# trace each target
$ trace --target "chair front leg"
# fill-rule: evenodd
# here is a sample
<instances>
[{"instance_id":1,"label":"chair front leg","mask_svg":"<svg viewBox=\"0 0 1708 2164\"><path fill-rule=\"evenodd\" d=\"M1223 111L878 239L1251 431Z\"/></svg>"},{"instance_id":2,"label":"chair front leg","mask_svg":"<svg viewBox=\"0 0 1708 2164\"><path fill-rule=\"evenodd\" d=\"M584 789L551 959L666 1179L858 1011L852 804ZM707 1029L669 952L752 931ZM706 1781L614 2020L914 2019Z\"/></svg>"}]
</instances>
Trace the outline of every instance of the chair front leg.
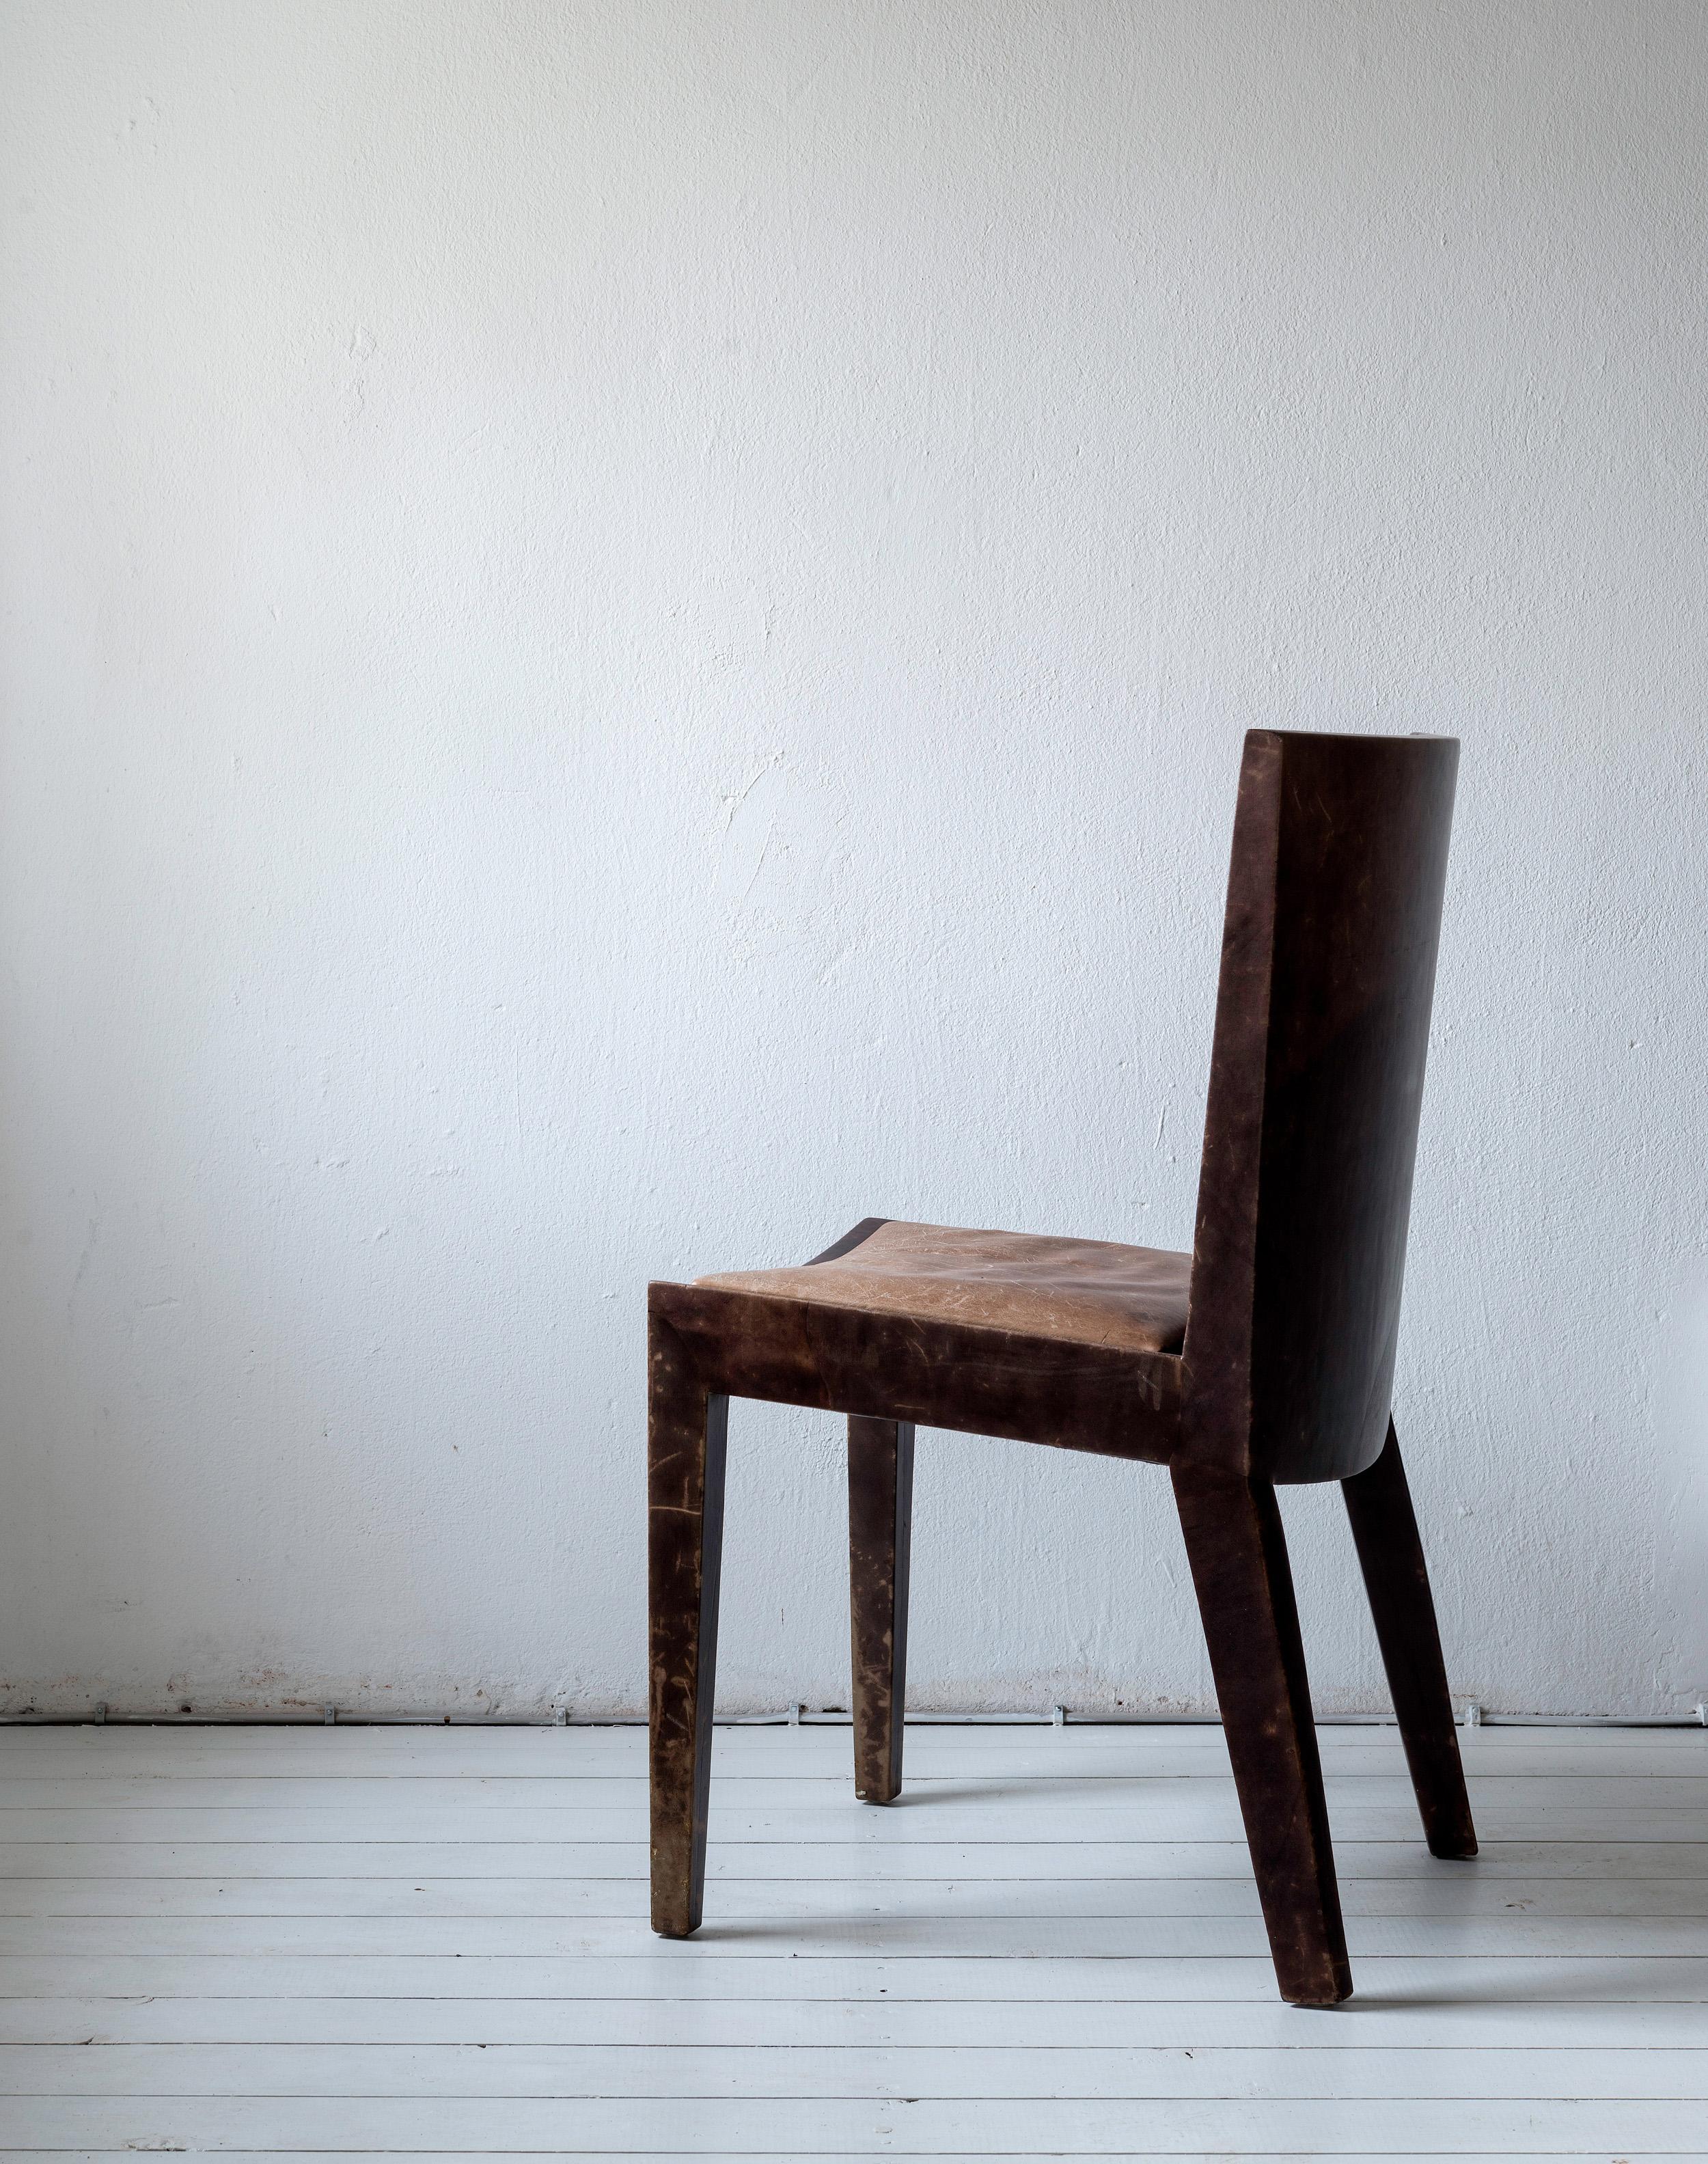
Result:
<instances>
[{"instance_id":1,"label":"chair front leg","mask_svg":"<svg viewBox=\"0 0 1708 2164\"><path fill-rule=\"evenodd\" d=\"M1384 1452L1365 1472L1341 1484L1429 1849L1438 1858L1469 1858L1478 1852L1427 1571L1394 1426L1390 1420Z\"/></svg>"},{"instance_id":2,"label":"chair front leg","mask_svg":"<svg viewBox=\"0 0 1708 2164\"><path fill-rule=\"evenodd\" d=\"M853 1725L856 1795L864 1801L891 1802L901 1788L914 1426L911 1423L851 1416L848 1423Z\"/></svg>"},{"instance_id":3,"label":"chair front leg","mask_svg":"<svg viewBox=\"0 0 1708 2164\"><path fill-rule=\"evenodd\" d=\"M712 1721L727 1430L728 1397L709 1392L681 1337L661 1316L649 1316L649 1769L651 1815L651 1923L655 1932L675 1938L691 1935L702 1920Z\"/></svg>"},{"instance_id":4,"label":"chair front leg","mask_svg":"<svg viewBox=\"0 0 1708 2164\"><path fill-rule=\"evenodd\" d=\"M1352 1988L1305 1662L1282 1525L1272 1485L1222 1473L1177 1466L1172 1478L1280 1994L1296 2004L1324 2007L1348 1998Z\"/></svg>"}]
</instances>

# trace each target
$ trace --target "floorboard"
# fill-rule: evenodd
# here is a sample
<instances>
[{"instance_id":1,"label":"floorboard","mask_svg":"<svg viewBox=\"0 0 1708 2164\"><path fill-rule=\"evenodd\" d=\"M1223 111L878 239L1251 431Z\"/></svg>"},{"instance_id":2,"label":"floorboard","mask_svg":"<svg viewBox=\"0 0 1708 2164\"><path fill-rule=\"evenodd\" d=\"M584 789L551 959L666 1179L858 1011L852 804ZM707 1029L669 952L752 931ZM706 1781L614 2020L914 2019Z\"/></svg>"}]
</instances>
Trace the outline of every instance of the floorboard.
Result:
<instances>
[{"instance_id":1,"label":"floorboard","mask_svg":"<svg viewBox=\"0 0 1708 2164\"><path fill-rule=\"evenodd\" d=\"M1484 1728L1464 1738L1484 1853L1474 1863L1437 1864L1423 1849L1395 1734L1363 1725L1322 1731L1358 1994L1333 2013L1301 2013L1276 1999L1220 1731L1206 1725L952 1726L910 1727L903 1803L875 1810L853 1799L845 1726L738 1726L717 1732L706 1928L686 1946L654 1941L645 1927L644 1737L635 1729L17 1727L0 1731L0 2155L110 2161L153 2151L325 2157L808 2157L828 2164L874 2156L1511 2159L1708 2157L1708 1733Z\"/></svg>"}]
</instances>

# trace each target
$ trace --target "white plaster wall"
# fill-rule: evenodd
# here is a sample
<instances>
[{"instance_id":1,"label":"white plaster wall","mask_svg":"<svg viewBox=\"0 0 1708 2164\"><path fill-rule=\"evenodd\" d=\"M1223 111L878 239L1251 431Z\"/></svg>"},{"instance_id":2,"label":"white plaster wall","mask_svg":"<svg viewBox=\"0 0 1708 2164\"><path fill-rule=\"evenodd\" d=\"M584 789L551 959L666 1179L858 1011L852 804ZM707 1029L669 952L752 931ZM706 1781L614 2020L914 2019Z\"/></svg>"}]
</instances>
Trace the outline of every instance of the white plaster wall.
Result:
<instances>
[{"instance_id":1,"label":"white plaster wall","mask_svg":"<svg viewBox=\"0 0 1708 2164\"><path fill-rule=\"evenodd\" d=\"M1232 784L1248 724L1458 732L1465 747L1398 1395L1458 1690L1509 1710L1677 1710L1708 1692L1708 951L1703 836L1708 9L1690 3L742 0L6 0L0 10L4 832L0 840L4 1704L633 1710L643 1689L642 1287L646 1278L803 1258L868 1211L1180 1245L1189 1241ZM1164 1478L1014 1445L922 1438L912 1675L920 1704L1203 1706L1210 1691ZM840 1433L830 1420L746 1407L734 1419L723 1699L733 1707L844 1699ZM1382 1703L1335 1495L1287 1497L1320 1701Z\"/></svg>"}]
</instances>

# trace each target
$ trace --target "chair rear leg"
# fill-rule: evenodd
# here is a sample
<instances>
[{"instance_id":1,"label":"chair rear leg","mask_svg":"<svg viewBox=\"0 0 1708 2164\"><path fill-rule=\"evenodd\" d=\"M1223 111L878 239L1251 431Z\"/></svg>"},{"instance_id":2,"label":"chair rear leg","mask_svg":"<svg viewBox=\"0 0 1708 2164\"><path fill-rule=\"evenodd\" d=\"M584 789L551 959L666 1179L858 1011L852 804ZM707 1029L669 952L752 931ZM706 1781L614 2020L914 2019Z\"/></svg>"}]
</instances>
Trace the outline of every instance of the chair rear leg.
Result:
<instances>
[{"instance_id":1,"label":"chair rear leg","mask_svg":"<svg viewBox=\"0 0 1708 2164\"><path fill-rule=\"evenodd\" d=\"M1365 1471L1342 1485L1428 1846L1440 1858L1469 1858L1477 1848L1427 1572L1394 1426L1390 1421L1383 1454Z\"/></svg>"},{"instance_id":2,"label":"chair rear leg","mask_svg":"<svg viewBox=\"0 0 1708 2164\"><path fill-rule=\"evenodd\" d=\"M649 1743L652 1929L668 1937L688 1936L701 1923L711 1755L728 1399L708 1391L680 1336L661 1316L649 1317Z\"/></svg>"},{"instance_id":3,"label":"chair rear leg","mask_svg":"<svg viewBox=\"0 0 1708 2164\"><path fill-rule=\"evenodd\" d=\"M1308 1683L1282 1526L1272 1485L1222 1473L1176 1467L1174 1485L1280 1994L1294 2004L1323 2007L1345 1999L1352 1989Z\"/></svg>"},{"instance_id":4,"label":"chair rear leg","mask_svg":"<svg viewBox=\"0 0 1708 2164\"><path fill-rule=\"evenodd\" d=\"M901 1788L912 1468L915 1433L913 1424L851 1416L848 1426L852 1667L852 1707L856 1795L862 1800L883 1804L893 1800Z\"/></svg>"}]
</instances>

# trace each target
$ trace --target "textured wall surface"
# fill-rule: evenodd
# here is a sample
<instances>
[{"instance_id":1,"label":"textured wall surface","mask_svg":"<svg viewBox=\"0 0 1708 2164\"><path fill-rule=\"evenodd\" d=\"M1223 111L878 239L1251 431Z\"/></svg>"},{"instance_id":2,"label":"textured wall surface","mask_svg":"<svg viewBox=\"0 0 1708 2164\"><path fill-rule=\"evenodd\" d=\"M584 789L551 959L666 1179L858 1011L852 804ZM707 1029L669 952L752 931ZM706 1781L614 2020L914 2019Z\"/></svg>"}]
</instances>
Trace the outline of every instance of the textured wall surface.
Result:
<instances>
[{"instance_id":1,"label":"textured wall surface","mask_svg":"<svg viewBox=\"0 0 1708 2164\"><path fill-rule=\"evenodd\" d=\"M1514 1710L1678 1710L1708 1692L1708 855L1702 838L1708 513L1708 10L1691 3L862 0L8 0L0 13L0 697L3 1704L633 1710L643 1691L642 1285L647 1278L802 1258L865 1213L1187 1244L1238 740L1249 724L1457 732L1465 743L1398 1389L1456 1690ZM919 1452L913 1675L922 1704L1201 1707L1210 1687L1164 1478L1012 1445L933 1434ZM824 1418L740 1407L733 1418L723 1700L747 1709L846 1696L840 1433ZM1337 1495L1286 1498L1320 1702L1383 1702Z\"/></svg>"}]
</instances>

